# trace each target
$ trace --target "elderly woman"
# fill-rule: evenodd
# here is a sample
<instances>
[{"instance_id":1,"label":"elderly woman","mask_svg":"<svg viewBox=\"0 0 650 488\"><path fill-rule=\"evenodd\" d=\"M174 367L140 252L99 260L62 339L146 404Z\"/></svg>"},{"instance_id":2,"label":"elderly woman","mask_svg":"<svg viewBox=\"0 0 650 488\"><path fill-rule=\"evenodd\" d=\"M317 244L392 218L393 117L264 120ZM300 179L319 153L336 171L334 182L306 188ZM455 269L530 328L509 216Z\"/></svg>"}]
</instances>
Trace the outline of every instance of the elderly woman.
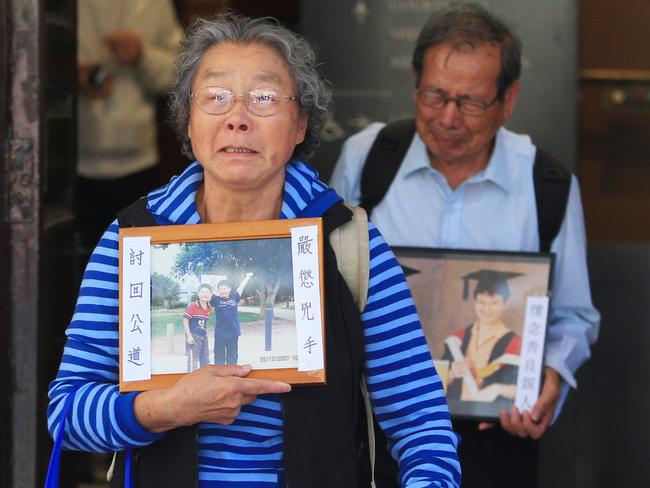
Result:
<instances>
[{"instance_id":1,"label":"elderly woman","mask_svg":"<svg viewBox=\"0 0 650 488\"><path fill-rule=\"evenodd\" d=\"M136 486L265 487L357 487L370 485L366 425L359 385L364 372L377 421L387 435L390 452L399 463L399 486L459 486L460 471L456 450L457 438L452 430L440 380L435 372L400 266L376 229L370 222L370 278L367 304L361 316L337 268L335 255L327 245L325 266L327 385L294 389L285 383L247 378L249 366L209 365L183 377L174 387L127 394L118 393L118 221L111 224L96 248L86 270L59 372L50 387L49 428L53 435L58 431L66 399L71 398L63 444L64 448L97 451L125 451ZM329 105L331 95L316 70L314 54L305 40L269 19L250 19L228 14L209 20L198 20L189 31L178 64L178 77L171 104L185 151L194 161L181 175L147 196L147 210L159 225L263 220L323 216L327 232L351 219L336 193L318 180L318 174L303 162L312 154ZM124 470L119 463L111 486L123 486Z\"/></svg>"}]
</instances>

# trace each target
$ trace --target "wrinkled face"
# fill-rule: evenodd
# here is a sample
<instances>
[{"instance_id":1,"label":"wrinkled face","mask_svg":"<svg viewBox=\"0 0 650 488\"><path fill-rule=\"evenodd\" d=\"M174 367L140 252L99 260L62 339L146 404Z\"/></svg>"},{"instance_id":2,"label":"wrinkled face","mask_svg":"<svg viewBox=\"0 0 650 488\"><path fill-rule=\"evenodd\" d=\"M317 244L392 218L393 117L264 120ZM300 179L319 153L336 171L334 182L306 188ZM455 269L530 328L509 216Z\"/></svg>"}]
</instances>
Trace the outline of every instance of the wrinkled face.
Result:
<instances>
[{"instance_id":1,"label":"wrinkled face","mask_svg":"<svg viewBox=\"0 0 650 488\"><path fill-rule=\"evenodd\" d=\"M507 303L501 295L497 294L479 293L476 297L474 307L476 315L480 323L489 324L495 323L501 320L506 308Z\"/></svg>"},{"instance_id":2,"label":"wrinkled face","mask_svg":"<svg viewBox=\"0 0 650 488\"><path fill-rule=\"evenodd\" d=\"M284 166L292 154L296 145L304 140L307 123L306 115L301 113L296 101L280 102L281 107L277 114L265 118L251 114L240 97L226 114L214 115L203 112L196 103L191 103L188 131L194 154L204 169L206 184L224 185L233 190L254 190L272 182L284 182ZM224 43L213 47L205 52L192 85L192 92L211 86L226 88L236 94L248 93L252 90L274 90L285 96L296 96L291 78L284 62L275 50L260 44L242 44Z\"/></svg>"},{"instance_id":3,"label":"wrinkled face","mask_svg":"<svg viewBox=\"0 0 650 488\"><path fill-rule=\"evenodd\" d=\"M212 296L212 292L207 288L203 287L198 290L198 294L199 300L203 302L209 302Z\"/></svg>"},{"instance_id":4,"label":"wrinkled face","mask_svg":"<svg viewBox=\"0 0 650 488\"><path fill-rule=\"evenodd\" d=\"M217 292L220 297L226 299L230 297L231 289L231 287L227 285L221 285L217 287Z\"/></svg>"},{"instance_id":5,"label":"wrinkled face","mask_svg":"<svg viewBox=\"0 0 650 488\"><path fill-rule=\"evenodd\" d=\"M436 109L425 106L415 96L416 127L419 135L427 147L432 163L441 162L452 163L487 164L496 132L511 115L519 88L518 81L507 89L503 101L496 100L482 115L467 115L460 112L457 105L452 101L442 108ZM486 44L471 50L454 50L448 43L430 47L425 53L422 74L418 88L430 88L443 91L449 97L477 100L487 105L498 95L497 82L500 71L500 49L497 45Z\"/></svg>"}]
</instances>

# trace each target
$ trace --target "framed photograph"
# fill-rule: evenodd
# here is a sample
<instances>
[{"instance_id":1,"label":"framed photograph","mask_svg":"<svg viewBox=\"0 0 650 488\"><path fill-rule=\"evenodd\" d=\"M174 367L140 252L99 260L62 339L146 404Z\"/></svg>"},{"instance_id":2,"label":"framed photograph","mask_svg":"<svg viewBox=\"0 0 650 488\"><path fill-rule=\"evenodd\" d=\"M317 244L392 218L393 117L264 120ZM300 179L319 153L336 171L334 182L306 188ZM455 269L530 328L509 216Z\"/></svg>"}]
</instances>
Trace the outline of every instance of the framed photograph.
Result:
<instances>
[{"instance_id":1,"label":"framed photograph","mask_svg":"<svg viewBox=\"0 0 650 488\"><path fill-rule=\"evenodd\" d=\"M296 385L322 384L326 381L324 360L323 245L322 218L237 223L121 228L119 238L120 391L138 391L172 385L185 374L207 364L251 364L252 370L249 377L281 380Z\"/></svg>"},{"instance_id":2,"label":"framed photograph","mask_svg":"<svg viewBox=\"0 0 650 488\"><path fill-rule=\"evenodd\" d=\"M501 410L509 410L514 403L521 411L530 411L537 400L540 392L554 255L550 253L525 253L396 247L394 251L405 272L437 371L442 379L451 415L457 418L496 420Z\"/></svg>"}]
</instances>

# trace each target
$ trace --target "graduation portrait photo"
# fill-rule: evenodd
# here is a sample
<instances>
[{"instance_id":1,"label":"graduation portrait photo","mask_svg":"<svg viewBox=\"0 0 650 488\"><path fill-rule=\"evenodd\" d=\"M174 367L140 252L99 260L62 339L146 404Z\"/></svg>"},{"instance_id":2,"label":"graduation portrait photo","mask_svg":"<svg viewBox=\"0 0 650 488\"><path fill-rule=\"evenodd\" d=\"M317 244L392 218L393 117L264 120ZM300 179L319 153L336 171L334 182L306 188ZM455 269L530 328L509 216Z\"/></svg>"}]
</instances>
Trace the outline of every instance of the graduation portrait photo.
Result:
<instances>
[{"instance_id":1,"label":"graduation portrait photo","mask_svg":"<svg viewBox=\"0 0 650 488\"><path fill-rule=\"evenodd\" d=\"M549 297L552 276L553 254L412 248L397 247L395 253L404 270L436 368L443 383L451 415L458 418L497 420L501 410L508 410L514 404L522 411L530 410L537 399L540 390Z\"/></svg>"}]
</instances>

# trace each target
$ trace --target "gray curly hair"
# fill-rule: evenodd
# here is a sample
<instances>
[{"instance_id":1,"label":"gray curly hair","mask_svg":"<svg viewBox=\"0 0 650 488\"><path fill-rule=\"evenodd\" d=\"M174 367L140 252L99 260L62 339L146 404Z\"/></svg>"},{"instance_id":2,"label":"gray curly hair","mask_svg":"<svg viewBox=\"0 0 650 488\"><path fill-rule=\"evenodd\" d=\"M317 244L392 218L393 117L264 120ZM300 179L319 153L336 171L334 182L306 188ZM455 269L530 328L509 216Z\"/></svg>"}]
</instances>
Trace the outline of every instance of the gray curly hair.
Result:
<instances>
[{"instance_id":1,"label":"gray curly hair","mask_svg":"<svg viewBox=\"0 0 650 488\"><path fill-rule=\"evenodd\" d=\"M317 69L316 57L313 49L303 37L281 26L277 20L271 17L257 18L249 18L227 11L209 19L196 19L190 27L182 44L182 51L176 62L177 75L176 82L169 99L170 121L182 143L182 151L189 159L195 159L192 149L191 141L187 136L191 99L191 86L203 56L208 49L222 43L259 43L274 49L284 61L293 82L300 110L308 116L308 125L304 141L296 146L291 159L306 161L314 154L319 142L319 135L322 127L329 115L332 97L330 88Z\"/></svg>"}]
</instances>

